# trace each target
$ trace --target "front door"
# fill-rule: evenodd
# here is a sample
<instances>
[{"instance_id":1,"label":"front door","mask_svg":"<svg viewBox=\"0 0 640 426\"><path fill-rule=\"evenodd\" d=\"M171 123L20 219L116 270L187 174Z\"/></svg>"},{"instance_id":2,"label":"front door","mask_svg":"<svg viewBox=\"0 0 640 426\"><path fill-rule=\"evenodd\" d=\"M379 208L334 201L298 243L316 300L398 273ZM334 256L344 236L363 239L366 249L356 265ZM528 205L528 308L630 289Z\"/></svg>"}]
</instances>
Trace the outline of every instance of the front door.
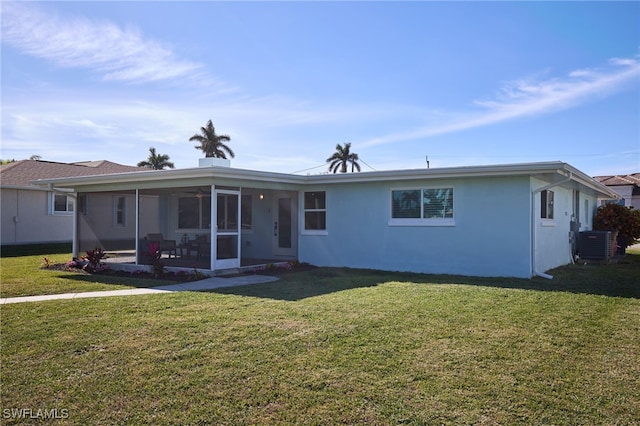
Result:
<instances>
[{"instance_id":1,"label":"front door","mask_svg":"<svg viewBox=\"0 0 640 426\"><path fill-rule=\"evenodd\" d=\"M213 221L216 225L215 232L215 237L212 243L213 263L214 269L221 269L236 268L240 266L240 192L228 190L215 190L216 207L213 210Z\"/></svg>"},{"instance_id":2,"label":"front door","mask_svg":"<svg viewBox=\"0 0 640 426\"><path fill-rule=\"evenodd\" d=\"M275 256L284 256L294 258L297 256L297 193L293 192L276 192L273 201L273 251Z\"/></svg>"}]
</instances>

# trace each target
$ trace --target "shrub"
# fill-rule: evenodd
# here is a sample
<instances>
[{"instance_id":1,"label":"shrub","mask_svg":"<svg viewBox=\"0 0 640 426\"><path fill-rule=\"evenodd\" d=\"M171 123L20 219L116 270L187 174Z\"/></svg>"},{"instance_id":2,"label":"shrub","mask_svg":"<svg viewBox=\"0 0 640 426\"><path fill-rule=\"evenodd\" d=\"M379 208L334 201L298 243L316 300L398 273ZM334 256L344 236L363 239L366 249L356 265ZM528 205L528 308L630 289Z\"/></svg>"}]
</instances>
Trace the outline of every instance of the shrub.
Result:
<instances>
[{"instance_id":1,"label":"shrub","mask_svg":"<svg viewBox=\"0 0 640 426\"><path fill-rule=\"evenodd\" d=\"M154 278L160 278L164 276L164 264L161 260L161 255L160 244L157 242L149 242L148 245L149 251L149 255L153 272Z\"/></svg>"},{"instance_id":2,"label":"shrub","mask_svg":"<svg viewBox=\"0 0 640 426\"><path fill-rule=\"evenodd\" d=\"M637 210L616 204L606 204L598 208L594 221L594 230L605 230L618 231L618 243L623 249L635 243L640 237L640 210Z\"/></svg>"},{"instance_id":3,"label":"shrub","mask_svg":"<svg viewBox=\"0 0 640 426\"><path fill-rule=\"evenodd\" d=\"M107 255L102 248L97 247L93 250L86 250L86 259L88 262L88 264L84 266L91 271L96 272L101 269L101 260Z\"/></svg>"}]
</instances>

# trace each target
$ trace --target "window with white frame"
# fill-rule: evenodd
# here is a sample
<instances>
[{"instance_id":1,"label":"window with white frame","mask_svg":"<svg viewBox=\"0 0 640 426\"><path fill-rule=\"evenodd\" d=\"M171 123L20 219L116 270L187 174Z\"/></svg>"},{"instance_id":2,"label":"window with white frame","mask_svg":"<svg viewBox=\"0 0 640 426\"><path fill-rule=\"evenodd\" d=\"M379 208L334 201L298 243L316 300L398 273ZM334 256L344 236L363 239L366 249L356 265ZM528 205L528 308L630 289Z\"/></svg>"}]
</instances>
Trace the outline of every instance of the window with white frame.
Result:
<instances>
[{"instance_id":1,"label":"window with white frame","mask_svg":"<svg viewBox=\"0 0 640 426\"><path fill-rule=\"evenodd\" d=\"M126 226L126 196L115 196L113 200L114 200L114 224L117 226Z\"/></svg>"},{"instance_id":2,"label":"window with white frame","mask_svg":"<svg viewBox=\"0 0 640 426\"><path fill-rule=\"evenodd\" d=\"M554 219L554 192L550 190L542 190L541 193L541 219Z\"/></svg>"},{"instance_id":3,"label":"window with white frame","mask_svg":"<svg viewBox=\"0 0 640 426\"><path fill-rule=\"evenodd\" d=\"M450 226L454 225L454 187L434 187L432 188L417 188L397 189L391 190L391 225L444 226Z\"/></svg>"},{"instance_id":4,"label":"window with white frame","mask_svg":"<svg viewBox=\"0 0 640 426\"><path fill-rule=\"evenodd\" d=\"M326 216L327 212L326 205L326 191L313 191L304 193L304 231L311 232L326 232Z\"/></svg>"},{"instance_id":5,"label":"window with white frame","mask_svg":"<svg viewBox=\"0 0 640 426\"><path fill-rule=\"evenodd\" d=\"M72 197L62 194L51 193L50 201L51 205L51 214L71 214L74 210L74 200Z\"/></svg>"}]
</instances>

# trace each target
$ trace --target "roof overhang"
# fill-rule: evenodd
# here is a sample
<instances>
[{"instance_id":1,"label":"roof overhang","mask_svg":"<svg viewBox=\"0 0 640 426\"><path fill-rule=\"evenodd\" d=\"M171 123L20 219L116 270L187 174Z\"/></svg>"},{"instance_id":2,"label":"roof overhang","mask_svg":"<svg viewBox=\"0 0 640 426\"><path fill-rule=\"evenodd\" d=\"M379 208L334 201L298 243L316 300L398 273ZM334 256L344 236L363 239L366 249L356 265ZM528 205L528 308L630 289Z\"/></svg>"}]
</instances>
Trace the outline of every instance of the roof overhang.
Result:
<instances>
[{"instance_id":1,"label":"roof overhang","mask_svg":"<svg viewBox=\"0 0 640 426\"><path fill-rule=\"evenodd\" d=\"M212 179L238 181L259 186L267 184L308 185L323 185L372 182L485 177L516 176L533 176L551 183L563 181L571 175L571 182L587 188L592 191L600 198L618 199L618 195L604 185L563 161L547 162L476 166L449 167L445 168L395 170L354 173L309 175L298 175L214 166L172 170L132 172L103 175L45 179L33 181L36 185L81 191L92 187L129 189L159 187L180 187L188 183Z\"/></svg>"}]
</instances>

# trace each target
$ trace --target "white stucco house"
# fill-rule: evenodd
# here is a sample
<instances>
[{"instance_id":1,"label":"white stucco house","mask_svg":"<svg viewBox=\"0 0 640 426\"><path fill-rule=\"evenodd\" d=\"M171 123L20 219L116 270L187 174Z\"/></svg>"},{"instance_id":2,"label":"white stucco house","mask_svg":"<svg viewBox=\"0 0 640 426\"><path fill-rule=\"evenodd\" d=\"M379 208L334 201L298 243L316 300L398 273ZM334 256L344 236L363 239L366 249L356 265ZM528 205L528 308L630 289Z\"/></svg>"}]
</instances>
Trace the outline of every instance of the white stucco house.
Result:
<instances>
[{"instance_id":1,"label":"white stucco house","mask_svg":"<svg viewBox=\"0 0 640 426\"><path fill-rule=\"evenodd\" d=\"M65 163L37 160L20 160L0 166L0 216L1 220L0 231L2 245L24 245L42 243L71 243L76 203L74 194L62 191L56 191L45 186L34 185L33 181L37 179L140 171L145 169L104 161L92 161L73 163Z\"/></svg>"},{"instance_id":2,"label":"white stucco house","mask_svg":"<svg viewBox=\"0 0 640 426\"><path fill-rule=\"evenodd\" d=\"M134 254L130 261L138 265L150 263L146 255L149 240L160 235L176 248L166 252L167 266L196 266L211 271L294 259L320 266L340 266L426 273L521 277L548 276L545 271L571 262L576 232L591 229L593 217L599 199L614 199L618 197L613 191L567 163L552 162L315 175L295 175L231 168L227 163L205 158L197 168L47 179L38 180L36 184L59 191L71 191L84 206L73 211L75 223L73 237L75 254L97 247Z\"/></svg>"}]
</instances>

